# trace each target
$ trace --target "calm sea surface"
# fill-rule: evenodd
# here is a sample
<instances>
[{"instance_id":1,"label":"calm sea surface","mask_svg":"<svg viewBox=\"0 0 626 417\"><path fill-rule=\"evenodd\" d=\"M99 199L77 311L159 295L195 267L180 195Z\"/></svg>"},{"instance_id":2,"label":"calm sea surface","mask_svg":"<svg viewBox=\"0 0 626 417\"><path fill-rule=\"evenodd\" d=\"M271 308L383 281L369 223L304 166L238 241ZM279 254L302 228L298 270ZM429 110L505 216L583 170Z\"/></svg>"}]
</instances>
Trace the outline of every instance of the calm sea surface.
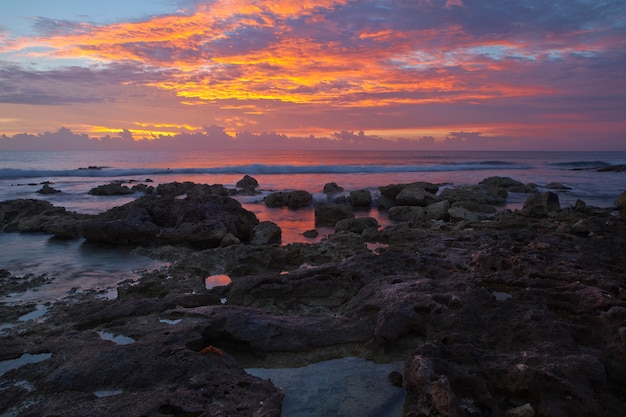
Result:
<instances>
[{"instance_id":1,"label":"calm sea surface","mask_svg":"<svg viewBox=\"0 0 626 417\"><path fill-rule=\"evenodd\" d=\"M176 181L189 181L211 184L222 184L231 189L246 173L258 179L261 195L236 198L262 220L272 220L283 228L283 243L313 241L301 236L302 232L314 228L313 210L268 209L262 202L263 197L273 191L300 189L312 192L316 201L324 201L326 196L321 192L325 183L335 182L347 190L370 189L376 198L377 186L418 181L425 181L449 185L474 184L490 176L507 176L526 183L536 183L540 188L551 182L559 182L572 189L558 194L562 206L572 205L578 198L593 206L610 207L620 193L626 189L626 173L596 172L593 168L626 163L626 152L396 152L355 151L214 152L0 152L0 201L19 198L44 199L75 212L97 213L132 200L139 195L118 197L92 196L87 193L93 187L113 181L142 182L150 178L152 185ZM131 255L126 249L97 247L80 241L62 242L47 236L0 233L0 266L16 275L45 273L54 278L53 283L27 294L14 294L9 302L63 297L70 288L112 290L116 283L137 275L135 271L157 266L153 260ZM36 194L46 180L63 193L53 195ZM509 209L519 208L527 195L510 195ZM374 210L359 214L376 217L382 225L389 224L384 214ZM330 230L320 230L322 237ZM96 166L102 169L84 169Z\"/></svg>"}]
</instances>

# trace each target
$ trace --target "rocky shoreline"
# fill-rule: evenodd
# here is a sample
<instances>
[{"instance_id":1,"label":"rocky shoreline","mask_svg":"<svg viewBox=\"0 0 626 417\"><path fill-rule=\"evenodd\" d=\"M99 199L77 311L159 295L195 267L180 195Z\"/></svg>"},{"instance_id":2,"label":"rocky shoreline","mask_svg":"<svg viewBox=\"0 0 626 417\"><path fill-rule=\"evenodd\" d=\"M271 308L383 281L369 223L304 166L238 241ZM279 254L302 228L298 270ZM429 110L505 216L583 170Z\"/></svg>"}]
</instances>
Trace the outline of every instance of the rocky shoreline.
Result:
<instances>
[{"instance_id":1,"label":"rocky shoreline","mask_svg":"<svg viewBox=\"0 0 626 417\"><path fill-rule=\"evenodd\" d=\"M328 359L353 356L383 362L404 361L403 375L390 375L390 380L407 390L403 416L545 416L622 416L626 401L626 191L612 208L596 208L579 201L572 207L560 207L557 195L508 178L491 177L474 186L443 187L426 183L396 184L379 187L379 197L360 190L345 197L337 184L326 184L328 202L313 202L305 192L284 192L266 198L265 204L295 209L314 205L316 225L333 225L335 232L319 242L280 245L280 228L272 222L261 222L231 197L238 192L253 194L258 184L249 176L233 191L218 185L164 183L132 202L97 215L80 215L38 200L0 201L0 226L4 232L43 232L63 238L135 246L137 252L170 262L168 267L145 273L139 282L121 284L116 300L98 299L89 294L48 305L45 320L20 322L16 319L35 307L0 304L3 321L12 324L0 332L0 363L41 354L41 361L9 369L0 375L0 414L10 416L281 416L282 391L270 382L245 373L245 367L293 367ZM0 271L1 295L41 283L44 277L13 277L9 271ZM374 206L386 212L395 223L382 229L373 218L353 215ZM501 210L510 190L530 194L521 211ZM231 283L207 289L205 278L225 274ZM132 343L117 344L101 335L125 335Z\"/></svg>"}]
</instances>

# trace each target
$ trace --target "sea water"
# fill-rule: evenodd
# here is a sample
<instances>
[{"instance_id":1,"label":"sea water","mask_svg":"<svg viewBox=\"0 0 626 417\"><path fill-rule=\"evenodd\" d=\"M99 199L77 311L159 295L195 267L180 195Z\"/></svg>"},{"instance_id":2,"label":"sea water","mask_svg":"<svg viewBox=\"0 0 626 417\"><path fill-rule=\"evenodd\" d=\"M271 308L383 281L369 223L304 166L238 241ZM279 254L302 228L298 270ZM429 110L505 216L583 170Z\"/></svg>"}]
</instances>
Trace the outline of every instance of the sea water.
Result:
<instances>
[{"instance_id":1,"label":"sea water","mask_svg":"<svg viewBox=\"0 0 626 417\"><path fill-rule=\"evenodd\" d=\"M327 197L323 192L324 183L334 182L345 189L344 194L360 189L370 189L375 199L379 194L378 187L395 183L426 181L439 184L443 187L477 183L490 176L510 177L524 183L535 183L541 191L551 182L559 182L570 189L557 191L562 207L573 205L578 199L597 207L611 207L620 193L626 190L626 172L597 172L595 168L626 163L626 152L567 152L355 151L222 151L218 152L114 151L37 152L25 151L2 151L0 155L0 201L21 198L45 200L71 211L95 214L136 199L141 193L122 196L95 196L88 193L92 188L115 180L131 185L139 183L156 186L161 183L190 181L208 184L221 184L230 189L247 173L259 181L259 195L234 197L261 220L270 220L281 226L283 244L294 242L315 242L332 233L332 229L320 228L317 238L304 237L302 233L315 227L313 209L267 208L262 199L272 191L305 190L312 193L315 201L326 201ZM0 233L0 267L14 274L48 274L52 279L51 283L21 295L26 299L56 298L71 291L91 289L113 292L117 282L138 277L137 271L156 266L155 261L133 254L130 248L91 245L81 240L61 240L38 234L33 235ZM357 216L374 216L383 227L390 223L385 214L374 209L357 212ZM508 199L508 209L520 208L527 196L511 193ZM46 195L37 193L45 182L62 192Z\"/></svg>"}]
</instances>

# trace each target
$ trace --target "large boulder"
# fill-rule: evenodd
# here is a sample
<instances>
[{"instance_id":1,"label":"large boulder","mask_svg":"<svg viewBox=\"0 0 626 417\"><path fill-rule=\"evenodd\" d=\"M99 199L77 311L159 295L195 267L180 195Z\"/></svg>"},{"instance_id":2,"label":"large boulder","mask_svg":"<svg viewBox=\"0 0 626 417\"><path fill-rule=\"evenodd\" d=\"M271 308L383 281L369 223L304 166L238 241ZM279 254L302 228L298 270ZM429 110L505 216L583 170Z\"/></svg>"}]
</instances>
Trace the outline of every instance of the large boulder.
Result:
<instances>
[{"instance_id":1,"label":"large boulder","mask_svg":"<svg viewBox=\"0 0 626 417\"><path fill-rule=\"evenodd\" d=\"M355 216L352 207L344 204L326 203L317 203L314 205L315 221L316 226L329 226L334 227L337 222L344 219L354 218Z\"/></svg>"},{"instance_id":2,"label":"large boulder","mask_svg":"<svg viewBox=\"0 0 626 417\"><path fill-rule=\"evenodd\" d=\"M297 191L279 192L272 193L265 197L264 201L267 207L281 207L286 206L291 209L301 208L310 206L312 204L313 200L311 193L303 190L295 190Z\"/></svg>"},{"instance_id":3,"label":"large boulder","mask_svg":"<svg viewBox=\"0 0 626 417\"><path fill-rule=\"evenodd\" d=\"M396 200L397 205L404 206L420 206L425 207L436 202L437 202L437 198L434 194L429 192L422 188L414 188L412 187L403 189L396 197L395 202Z\"/></svg>"},{"instance_id":4,"label":"large boulder","mask_svg":"<svg viewBox=\"0 0 626 417\"><path fill-rule=\"evenodd\" d=\"M257 193L256 189L259 185L256 179L246 174L243 178L236 183L236 187L240 189L240 194L255 194Z\"/></svg>"},{"instance_id":5,"label":"large boulder","mask_svg":"<svg viewBox=\"0 0 626 417\"><path fill-rule=\"evenodd\" d=\"M397 195L403 190L407 188L415 188L424 190L432 194L436 194L439 189L438 185L427 182L412 182L414 183L402 184L393 184L379 187L379 190L382 195L387 198L395 201Z\"/></svg>"},{"instance_id":6,"label":"large boulder","mask_svg":"<svg viewBox=\"0 0 626 417\"><path fill-rule=\"evenodd\" d=\"M282 232L279 226L274 223L270 221L263 221L253 228L251 235L250 243L257 246L269 244L280 244L282 235Z\"/></svg>"},{"instance_id":7,"label":"large boulder","mask_svg":"<svg viewBox=\"0 0 626 417\"><path fill-rule=\"evenodd\" d=\"M344 188L340 186L337 183L333 182L329 182L331 183L326 183L323 188L324 193L329 195L336 194L340 193L344 191Z\"/></svg>"},{"instance_id":8,"label":"large boulder","mask_svg":"<svg viewBox=\"0 0 626 417\"><path fill-rule=\"evenodd\" d=\"M372 200L371 192L368 190L363 189L350 192L350 204L355 208L370 208Z\"/></svg>"},{"instance_id":9,"label":"large boulder","mask_svg":"<svg viewBox=\"0 0 626 417\"><path fill-rule=\"evenodd\" d=\"M546 217L549 213L559 211L560 207L559 199L557 194L553 192L545 192L532 195L524 202L521 212L524 215L530 217Z\"/></svg>"}]
</instances>

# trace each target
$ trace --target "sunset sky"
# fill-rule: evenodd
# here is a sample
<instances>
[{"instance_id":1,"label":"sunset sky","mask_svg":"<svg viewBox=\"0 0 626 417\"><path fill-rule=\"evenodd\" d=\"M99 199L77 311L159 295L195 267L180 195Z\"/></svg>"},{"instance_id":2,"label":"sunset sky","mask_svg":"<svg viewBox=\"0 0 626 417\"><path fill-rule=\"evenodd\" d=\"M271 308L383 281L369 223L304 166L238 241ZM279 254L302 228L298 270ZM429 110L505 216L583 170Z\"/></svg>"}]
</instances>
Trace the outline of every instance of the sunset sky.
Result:
<instances>
[{"instance_id":1,"label":"sunset sky","mask_svg":"<svg viewBox=\"0 0 626 417\"><path fill-rule=\"evenodd\" d=\"M257 0L109 0L105 2L66 0L4 0L0 6L0 150L59 143L59 148L84 139L119 138L119 144L144 139L190 143L205 139L244 143L261 148L287 146L316 148L356 146L375 149L626 150L626 2L622 0L301 0L279 1Z\"/></svg>"}]
</instances>

